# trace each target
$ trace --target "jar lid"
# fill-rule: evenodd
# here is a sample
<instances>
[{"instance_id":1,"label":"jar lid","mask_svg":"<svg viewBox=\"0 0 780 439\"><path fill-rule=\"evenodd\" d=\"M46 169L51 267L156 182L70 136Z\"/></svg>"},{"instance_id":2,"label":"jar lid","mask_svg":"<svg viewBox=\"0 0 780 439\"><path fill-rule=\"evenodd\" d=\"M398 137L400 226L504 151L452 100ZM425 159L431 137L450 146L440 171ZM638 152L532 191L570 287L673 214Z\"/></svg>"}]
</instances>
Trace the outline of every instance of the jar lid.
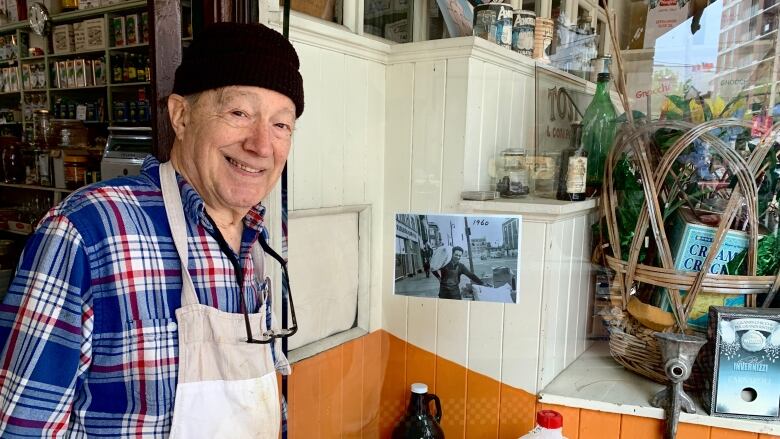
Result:
<instances>
[{"instance_id":1,"label":"jar lid","mask_svg":"<svg viewBox=\"0 0 780 439\"><path fill-rule=\"evenodd\" d=\"M561 414L553 410L542 410L537 413L536 420L537 423L540 427L553 430L562 428L563 424L563 419Z\"/></svg>"}]
</instances>

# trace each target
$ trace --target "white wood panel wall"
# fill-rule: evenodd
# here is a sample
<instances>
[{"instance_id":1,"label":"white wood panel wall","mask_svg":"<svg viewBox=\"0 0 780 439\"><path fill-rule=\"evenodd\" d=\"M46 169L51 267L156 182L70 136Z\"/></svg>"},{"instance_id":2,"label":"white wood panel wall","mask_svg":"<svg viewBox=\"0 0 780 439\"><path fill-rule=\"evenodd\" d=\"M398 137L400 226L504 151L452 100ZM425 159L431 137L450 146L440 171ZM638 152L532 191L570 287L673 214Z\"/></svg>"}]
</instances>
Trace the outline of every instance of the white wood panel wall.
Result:
<instances>
[{"instance_id":1,"label":"white wood panel wall","mask_svg":"<svg viewBox=\"0 0 780 439\"><path fill-rule=\"evenodd\" d=\"M370 264L370 285L369 330L381 329L382 322L380 300L383 225L384 170L383 157L385 148L386 118L386 63L390 48L388 44L356 35L328 24L297 15L291 19L290 38L298 53L304 80L305 112L297 122L288 167L288 207L290 211L324 210L346 206L371 206L369 260L360 262ZM296 234L292 227L289 234Z\"/></svg>"},{"instance_id":2,"label":"white wood panel wall","mask_svg":"<svg viewBox=\"0 0 780 439\"><path fill-rule=\"evenodd\" d=\"M465 189L487 189L489 185L488 162L501 150L510 147L533 149L534 129L534 71L525 58L475 39L466 38L392 47L387 74L387 140L385 152L385 173L383 301L383 328L417 346L502 382L535 393L583 351L586 345L584 326L588 323L587 309L580 307L589 295L589 268L585 254L590 244L579 239L589 233L588 209L574 216L523 219L519 303L515 305L410 298L392 295L393 282L394 214L400 212L461 212L460 192Z\"/></svg>"},{"instance_id":3,"label":"white wood panel wall","mask_svg":"<svg viewBox=\"0 0 780 439\"><path fill-rule=\"evenodd\" d=\"M419 347L515 387L535 393L585 348L584 329L589 319L580 303L586 303L589 292L585 253L590 245L571 239L587 232L589 221L572 217L557 219L525 217L522 227L521 263L518 305L416 299L393 295L394 247L394 216L396 212L459 212L461 190L489 187L488 162L498 151L509 147L532 148L534 136L534 93L533 62L479 39L463 38L390 46L328 26L294 18L290 36L299 53L305 85L306 111L297 124L289 170L290 210L305 210L364 204L372 205L372 227L371 330L382 328Z\"/></svg>"}]
</instances>

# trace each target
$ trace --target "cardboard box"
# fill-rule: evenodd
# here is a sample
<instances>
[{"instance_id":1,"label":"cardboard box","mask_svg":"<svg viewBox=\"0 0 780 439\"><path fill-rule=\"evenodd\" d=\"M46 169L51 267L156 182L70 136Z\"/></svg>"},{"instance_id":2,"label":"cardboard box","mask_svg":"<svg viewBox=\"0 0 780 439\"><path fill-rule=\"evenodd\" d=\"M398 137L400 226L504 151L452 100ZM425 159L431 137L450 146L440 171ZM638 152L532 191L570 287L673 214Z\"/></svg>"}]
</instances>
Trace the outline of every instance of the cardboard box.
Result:
<instances>
[{"instance_id":1,"label":"cardboard box","mask_svg":"<svg viewBox=\"0 0 780 439\"><path fill-rule=\"evenodd\" d=\"M75 87L86 87L87 85L85 73L85 61L82 59L75 59L74 62L74 79Z\"/></svg>"},{"instance_id":2,"label":"cardboard box","mask_svg":"<svg viewBox=\"0 0 780 439\"><path fill-rule=\"evenodd\" d=\"M84 70L85 82L86 86L94 86L93 68L93 64L92 60L85 60L84 65Z\"/></svg>"},{"instance_id":3,"label":"cardboard box","mask_svg":"<svg viewBox=\"0 0 780 439\"><path fill-rule=\"evenodd\" d=\"M86 33L83 21L77 23L73 23L74 43L74 52L82 51L86 49Z\"/></svg>"},{"instance_id":4,"label":"cardboard box","mask_svg":"<svg viewBox=\"0 0 780 439\"><path fill-rule=\"evenodd\" d=\"M9 68L10 82L10 91L15 92L19 91L19 74L18 67L14 66Z\"/></svg>"},{"instance_id":5,"label":"cardboard box","mask_svg":"<svg viewBox=\"0 0 780 439\"><path fill-rule=\"evenodd\" d=\"M87 20L83 22L86 35L85 50L104 49L106 46L106 35L104 21L101 17L96 19Z\"/></svg>"},{"instance_id":6,"label":"cardboard box","mask_svg":"<svg viewBox=\"0 0 780 439\"><path fill-rule=\"evenodd\" d=\"M140 14L139 27L139 35L141 43L149 43L149 20L147 11Z\"/></svg>"},{"instance_id":7,"label":"cardboard box","mask_svg":"<svg viewBox=\"0 0 780 439\"><path fill-rule=\"evenodd\" d=\"M124 46L125 44L125 17L112 17L111 20L111 25L113 40L113 44L115 47Z\"/></svg>"},{"instance_id":8,"label":"cardboard box","mask_svg":"<svg viewBox=\"0 0 780 439\"><path fill-rule=\"evenodd\" d=\"M74 60L67 60L66 63L67 85L67 87L71 88L76 87L75 74L75 65Z\"/></svg>"},{"instance_id":9,"label":"cardboard box","mask_svg":"<svg viewBox=\"0 0 780 439\"><path fill-rule=\"evenodd\" d=\"M27 0L6 0L6 7L5 11L8 18L10 22L22 21L27 20Z\"/></svg>"},{"instance_id":10,"label":"cardboard box","mask_svg":"<svg viewBox=\"0 0 780 439\"><path fill-rule=\"evenodd\" d=\"M31 86L35 89L44 89L47 87L46 80L46 71L44 63L39 63L30 65L31 73Z\"/></svg>"},{"instance_id":11,"label":"cardboard box","mask_svg":"<svg viewBox=\"0 0 780 439\"><path fill-rule=\"evenodd\" d=\"M701 272L702 264L709 251L717 228L701 223L688 207L681 207L676 214L669 235L672 254L674 258L676 270L688 272ZM710 306L723 306L740 307L745 306L745 295L731 295L700 292L697 296L688 319L689 328L702 332L706 331L708 326L708 312ZM744 232L733 230L729 230L723 243L719 249L717 255L710 268L710 274L725 274L725 265L748 246L748 235ZM657 305L663 309L672 310L666 292L659 292ZM684 296L685 292L681 290L681 295Z\"/></svg>"},{"instance_id":12,"label":"cardboard box","mask_svg":"<svg viewBox=\"0 0 780 439\"><path fill-rule=\"evenodd\" d=\"M73 26L70 24L55 26L52 32L52 38L53 50L55 54L64 54L74 52L74 41Z\"/></svg>"},{"instance_id":13,"label":"cardboard box","mask_svg":"<svg viewBox=\"0 0 780 439\"><path fill-rule=\"evenodd\" d=\"M780 318L780 309L766 309L711 307L709 311L708 343L702 350L698 359L703 371L703 399L707 410L713 416L751 419L774 420L780 419L780 360Z\"/></svg>"},{"instance_id":14,"label":"cardboard box","mask_svg":"<svg viewBox=\"0 0 780 439\"><path fill-rule=\"evenodd\" d=\"M23 90L29 90L33 88L31 84L31 79L32 75L31 72L30 65L25 64L23 65L22 66L22 86Z\"/></svg>"},{"instance_id":15,"label":"cardboard box","mask_svg":"<svg viewBox=\"0 0 780 439\"><path fill-rule=\"evenodd\" d=\"M654 48L656 40L688 19L690 9L692 1L682 6L678 6L678 0L659 0L650 3L647 7L647 12L644 30L644 48Z\"/></svg>"},{"instance_id":16,"label":"cardboard box","mask_svg":"<svg viewBox=\"0 0 780 439\"><path fill-rule=\"evenodd\" d=\"M125 43L128 45L133 45L138 44L139 40L138 36L139 32L138 21L138 14L130 14L125 17Z\"/></svg>"},{"instance_id":17,"label":"cardboard box","mask_svg":"<svg viewBox=\"0 0 780 439\"><path fill-rule=\"evenodd\" d=\"M79 0L78 10L79 9L80 10L94 8L102 6L100 0Z\"/></svg>"},{"instance_id":18,"label":"cardboard box","mask_svg":"<svg viewBox=\"0 0 780 439\"><path fill-rule=\"evenodd\" d=\"M93 85L97 86L106 85L106 80L105 63L101 59L92 60L92 67Z\"/></svg>"},{"instance_id":19,"label":"cardboard box","mask_svg":"<svg viewBox=\"0 0 780 439\"><path fill-rule=\"evenodd\" d=\"M66 61L58 61L57 64L57 76L59 83L59 88L68 88L67 71Z\"/></svg>"}]
</instances>

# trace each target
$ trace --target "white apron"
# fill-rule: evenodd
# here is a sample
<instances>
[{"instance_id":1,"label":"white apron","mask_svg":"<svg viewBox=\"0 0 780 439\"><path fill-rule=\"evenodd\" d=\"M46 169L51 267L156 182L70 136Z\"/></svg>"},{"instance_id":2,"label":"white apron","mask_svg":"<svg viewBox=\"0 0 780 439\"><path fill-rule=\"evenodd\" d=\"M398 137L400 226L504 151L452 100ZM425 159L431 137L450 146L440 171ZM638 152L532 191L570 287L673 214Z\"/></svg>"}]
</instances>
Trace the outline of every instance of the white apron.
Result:
<instances>
[{"instance_id":1,"label":"white apron","mask_svg":"<svg viewBox=\"0 0 780 439\"><path fill-rule=\"evenodd\" d=\"M278 439L281 421L281 413L276 374L271 353L272 344L247 344L244 314L228 313L199 303L187 266L188 262L187 229L178 185L172 165L168 161L160 166L161 184L165 208L176 248L182 264L182 282L181 307L176 310L179 345L178 380L170 438L177 439L221 438L238 439ZM259 313L249 314L252 330L258 336L265 330L266 296L263 300ZM256 244L253 254L257 276L262 276L262 251Z\"/></svg>"}]
</instances>

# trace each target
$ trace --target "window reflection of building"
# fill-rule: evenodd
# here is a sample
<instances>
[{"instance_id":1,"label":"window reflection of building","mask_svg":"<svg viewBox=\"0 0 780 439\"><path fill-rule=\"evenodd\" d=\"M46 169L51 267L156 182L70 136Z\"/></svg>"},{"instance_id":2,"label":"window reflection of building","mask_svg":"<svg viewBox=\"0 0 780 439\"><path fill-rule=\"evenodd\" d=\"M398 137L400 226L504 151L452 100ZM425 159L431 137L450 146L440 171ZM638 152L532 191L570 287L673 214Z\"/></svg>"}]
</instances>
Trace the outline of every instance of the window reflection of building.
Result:
<instances>
[{"instance_id":1,"label":"window reflection of building","mask_svg":"<svg viewBox=\"0 0 780 439\"><path fill-rule=\"evenodd\" d=\"M516 218L510 218L502 223L502 232L504 249L508 252L507 254L511 256L517 256L517 251L519 227L519 220Z\"/></svg>"},{"instance_id":2,"label":"window reflection of building","mask_svg":"<svg viewBox=\"0 0 780 439\"><path fill-rule=\"evenodd\" d=\"M422 230L421 220L425 217L422 215L398 214L396 217L396 245L395 252L396 256L395 271L395 278L410 276L422 272L423 267L421 255L421 248L424 243L423 236L420 231Z\"/></svg>"},{"instance_id":3,"label":"window reflection of building","mask_svg":"<svg viewBox=\"0 0 780 439\"><path fill-rule=\"evenodd\" d=\"M471 241L471 245L472 255L475 257L480 257L486 254L489 250L489 244L486 238L472 238Z\"/></svg>"},{"instance_id":4,"label":"window reflection of building","mask_svg":"<svg viewBox=\"0 0 780 439\"><path fill-rule=\"evenodd\" d=\"M748 110L755 102L765 110L774 106L778 79L775 72L776 54L778 35L778 12L780 12L780 0L724 0L719 33L717 72L712 81L714 93L727 100L736 96L741 92L745 93L748 99Z\"/></svg>"}]
</instances>

